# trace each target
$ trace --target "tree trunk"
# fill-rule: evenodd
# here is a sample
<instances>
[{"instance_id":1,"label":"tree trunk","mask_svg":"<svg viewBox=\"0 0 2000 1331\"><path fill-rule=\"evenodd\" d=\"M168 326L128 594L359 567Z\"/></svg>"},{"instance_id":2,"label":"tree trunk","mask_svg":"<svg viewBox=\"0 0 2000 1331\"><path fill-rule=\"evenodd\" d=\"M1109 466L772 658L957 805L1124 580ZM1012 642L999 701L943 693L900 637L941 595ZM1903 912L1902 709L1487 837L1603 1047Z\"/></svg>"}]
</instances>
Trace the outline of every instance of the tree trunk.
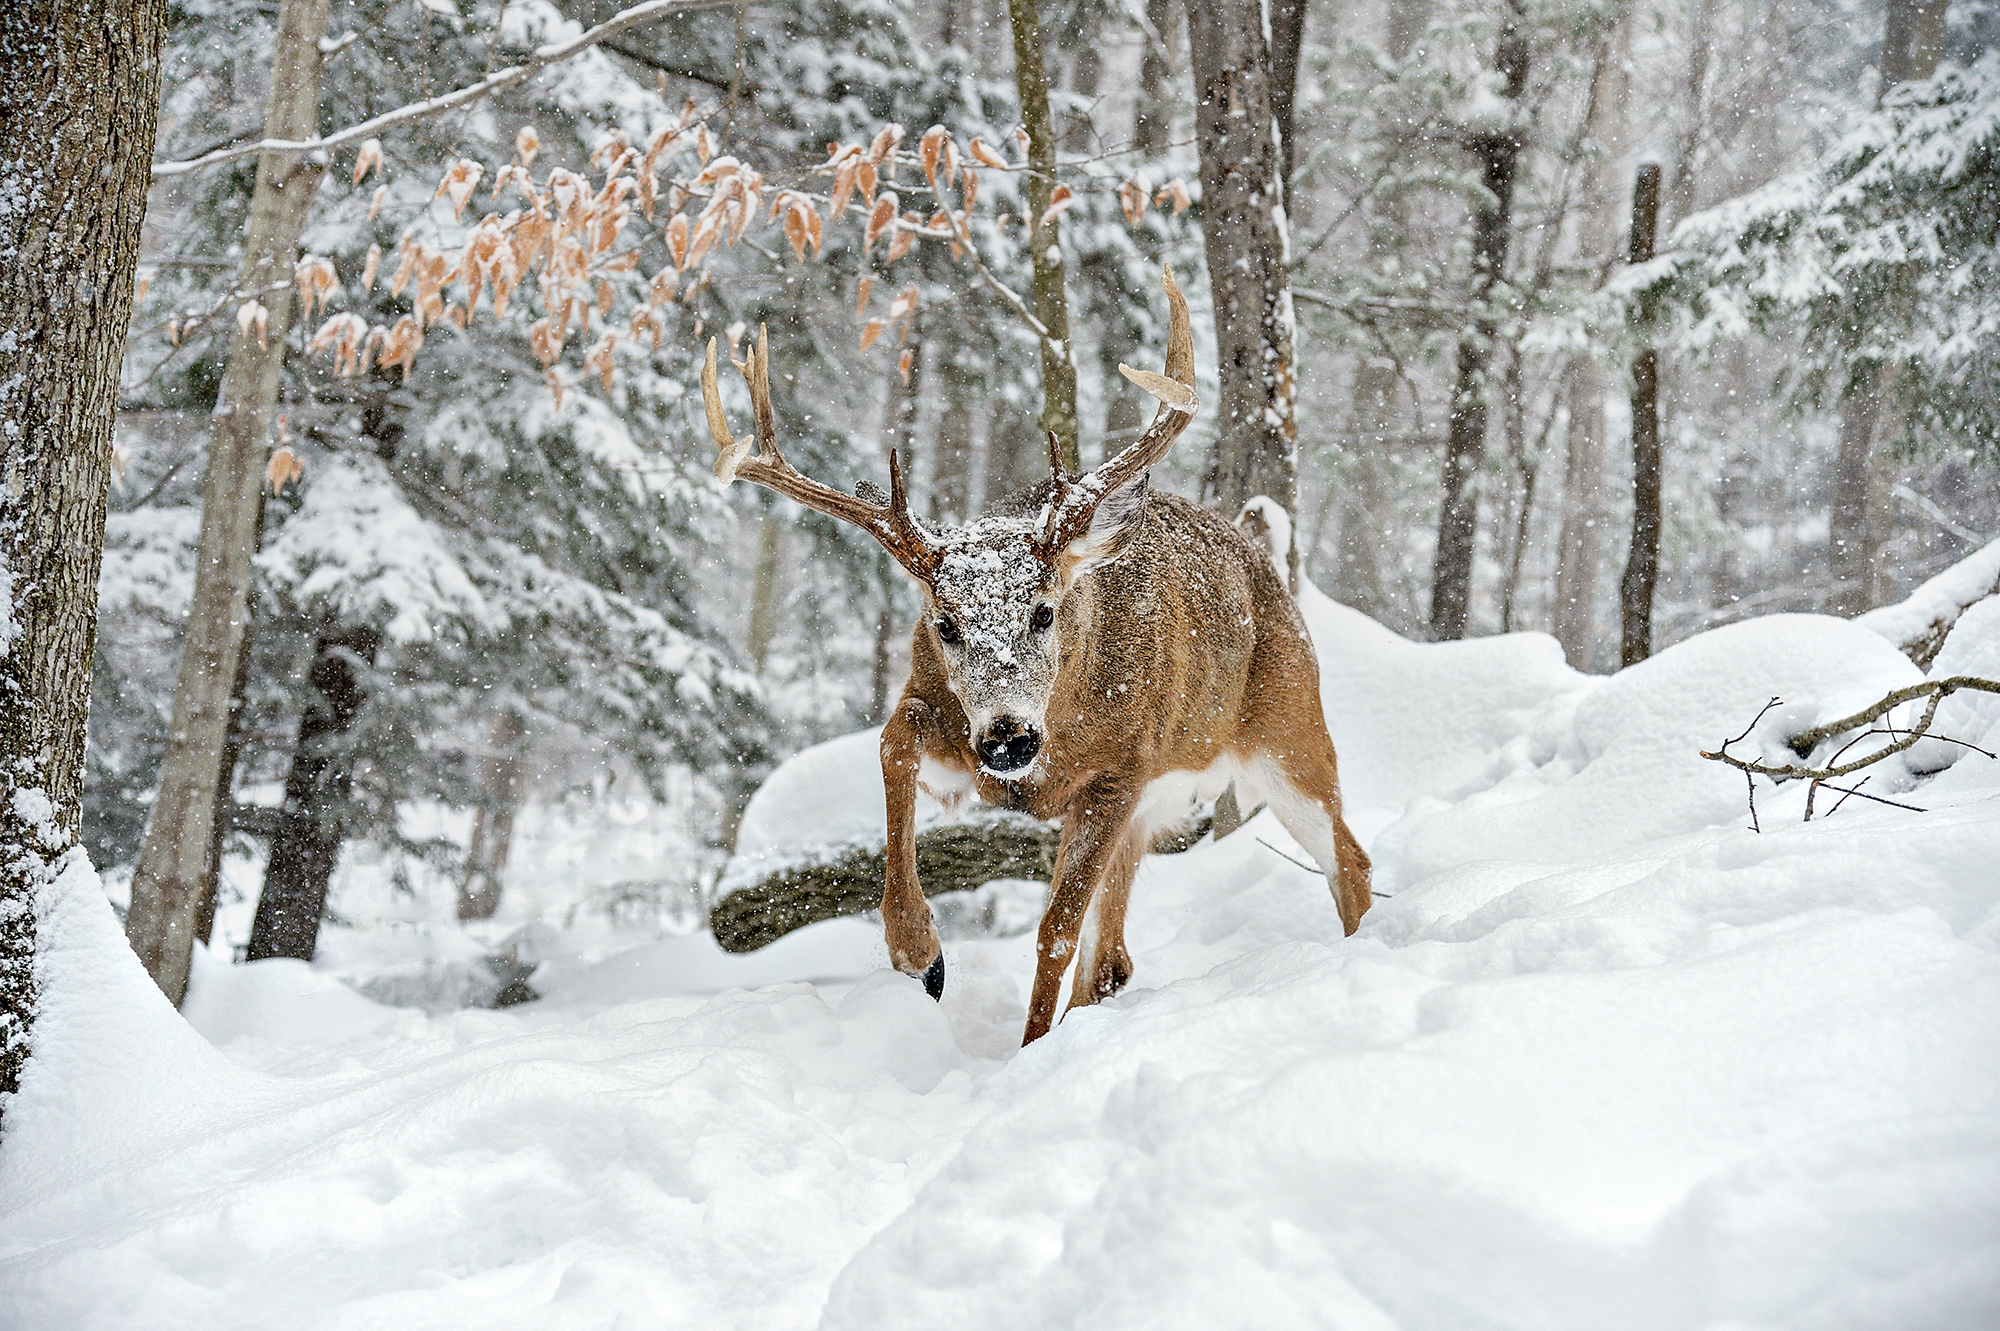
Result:
<instances>
[{"instance_id":1,"label":"tree trunk","mask_svg":"<svg viewBox=\"0 0 2000 1331\"><path fill-rule=\"evenodd\" d=\"M1139 85L1135 91L1133 146L1135 152L1144 157L1160 157L1167 151L1171 130L1171 103L1168 93L1172 69L1174 24L1172 0L1147 0L1146 15L1151 31L1141 60Z\"/></svg>"},{"instance_id":2,"label":"tree trunk","mask_svg":"<svg viewBox=\"0 0 2000 1331\"><path fill-rule=\"evenodd\" d=\"M1485 380L1498 323L1488 304L1503 273L1511 241L1511 212L1518 159L1523 145L1519 129L1511 123L1467 140L1479 164L1487 200L1473 212L1471 325L1460 339L1443 474L1439 524L1433 570L1430 627L1434 640L1462 639L1467 626L1477 518L1477 495L1472 483L1484 457L1488 409ZM1510 4L1496 52L1495 68L1503 80L1502 92L1512 112L1525 91L1530 52L1529 38L1517 4Z\"/></svg>"},{"instance_id":3,"label":"tree trunk","mask_svg":"<svg viewBox=\"0 0 2000 1331\"><path fill-rule=\"evenodd\" d=\"M935 521L953 525L969 518L974 442L975 383L963 360L966 349L962 340L947 327L937 336L938 371L943 393L932 449L931 511Z\"/></svg>"},{"instance_id":4,"label":"tree trunk","mask_svg":"<svg viewBox=\"0 0 2000 1331\"><path fill-rule=\"evenodd\" d=\"M1265 44L1261 6L1252 0L1188 0L1189 46L1197 109L1196 135L1202 186L1202 221L1214 312L1221 397L1217 431L1204 484L1204 499L1231 517L1254 495L1269 495L1296 519L1298 485L1294 314L1288 280L1289 251L1270 53ZM1292 571L1296 576L1297 542L1293 542Z\"/></svg>"},{"instance_id":5,"label":"tree trunk","mask_svg":"<svg viewBox=\"0 0 2000 1331\"><path fill-rule=\"evenodd\" d=\"M0 1106L17 1089L29 1053L36 1004L36 913L40 891L77 855L84 751L112 440L124 338L129 327L159 97L166 0L73 0L0 7L0 49L8 52L9 91L0 101L0 177L14 186L0 202L0 345L8 349L0 379Z\"/></svg>"},{"instance_id":6,"label":"tree trunk","mask_svg":"<svg viewBox=\"0 0 2000 1331\"><path fill-rule=\"evenodd\" d=\"M1391 0L1386 44L1387 52L1391 58L1399 62L1407 58L1428 26L1434 6L1433 0Z\"/></svg>"},{"instance_id":7,"label":"tree trunk","mask_svg":"<svg viewBox=\"0 0 2000 1331\"><path fill-rule=\"evenodd\" d=\"M1608 377L1596 355L1586 352L1571 360L1567 386L1569 420L1566 440L1562 519L1559 537L1551 628L1572 668L1590 671L1600 662L1596 613L1605 515L1603 484L1605 448L1605 402L1609 389ZM1583 227L1584 261L1609 265L1616 247L1619 191L1612 186L1613 174L1626 149L1630 78L1628 67L1631 33L1629 20L1621 18L1604 36L1595 54L1587 136L1600 153L1587 161L1581 195L1587 212Z\"/></svg>"},{"instance_id":8,"label":"tree trunk","mask_svg":"<svg viewBox=\"0 0 2000 1331\"><path fill-rule=\"evenodd\" d=\"M1309 0L1270 0L1268 21L1270 33L1269 49L1273 108L1279 142L1280 167L1289 206L1296 163L1294 140L1294 108L1297 78Z\"/></svg>"},{"instance_id":9,"label":"tree trunk","mask_svg":"<svg viewBox=\"0 0 2000 1331\"><path fill-rule=\"evenodd\" d=\"M373 665L380 636L371 628L354 628L320 638L308 678L315 696L305 708L248 948L247 960L287 957L310 962L314 953L328 886L344 834L343 808L351 789L352 763L345 741L365 698L354 664Z\"/></svg>"},{"instance_id":10,"label":"tree trunk","mask_svg":"<svg viewBox=\"0 0 2000 1331\"><path fill-rule=\"evenodd\" d=\"M1829 535L1830 613L1851 616L1874 607L1879 588L1878 554L1891 522L1887 486L1881 484L1883 467L1877 458L1878 436L1883 433L1882 406L1886 375L1881 363L1856 365L1842 408L1833 480ZM1901 83L1929 78L1935 72L1943 47L1946 0L1889 0L1886 10L1876 104Z\"/></svg>"},{"instance_id":11,"label":"tree trunk","mask_svg":"<svg viewBox=\"0 0 2000 1331\"><path fill-rule=\"evenodd\" d=\"M1033 274L1034 314L1047 333L1041 340L1044 404L1039 423L1041 431L1056 433L1067 470L1080 471L1076 375L1069 335L1059 223L1056 219L1043 220L1055 183L1056 159L1037 0L1009 0L1010 25L1013 39L1017 86L1028 143L1029 174L1026 181Z\"/></svg>"},{"instance_id":12,"label":"tree trunk","mask_svg":"<svg viewBox=\"0 0 2000 1331\"><path fill-rule=\"evenodd\" d=\"M1340 601L1384 621L1390 611L1381 557L1386 536L1392 528L1393 502L1390 483L1398 377L1393 363L1367 358L1356 367L1353 391L1353 457L1337 481L1339 512L1336 580L1331 592Z\"/></svg>"},{"instance_id":13,"label":"tree trunk","mask_svg":"<svg viewBox=\"0 0 2000 1331\"><path fill-rule=\"evenodd\" d=\"M241 653L269 431L292 306L293 275L308 209L326 166L324 154L266 152L259 157L238 293L268 310L265 334L240 337L231 351L211 428L196 574L160 787L133 879L127 936L161 990L177 1005L183 996L208 859L219 770L228 733L230 692ZM281 0L264 134L268 138L297 141L316 134L322 57L318 44L325 34L330 0Z\"/></svg>"},{"instance_id":14,"label":"tree trunk","mask_svg":"<svg viewBox=\"0 0 2000 1331\"><path fill-rule=\"evenodd\" d=\"M1659 437L1657 352L1649 346L1639 353L1632 367L1631 420L1634 475L1634 512L1630 551L1621 587L1621 666L1630 666L1646 659L1651 653L1652 615L1658 572L1658 553L1662 522L1662 468ZM1650 262L1654 254L1659 208L1661 170L1657 164L1647 163L1638 167L1633 200L1629 262L1635 265Z\"/></svg>"},{"instance_id":15,"label":"tree trunk","mask_svg":"<svg viewBox=\"0 0 2000 1331\"><path fill-rule=\"evenodd\" d=\"M765 495L758 526L758 551L754 574L746 646L746 652L754 671L761 675L765 668L771 644L775 636L783 553L783 528L770 497Z\"/></svg>"},{"instance_id":16,"label":"tree trunk","mask_svg":"<svg viewBox=\"0 0 2000 1331\"><path fill-rule=\"evenodd\" d=\"M479 760L479 781L483 799L475 815L465 870L458 895L457 916L461 921L490 919L496 912L503 892L505 868L514 824L522 799L524 786L520 747L526 728L523 718L513 711L502 711L494 715L489 732L489 749Z\"/></svg>"},{"instance_id":17,"label":"tree trunk","mask_svg":"<svg viewBox=\"0 0 2000 1331\"><path fill-rule=\"evenodd\" d=\"M1605 519L1602 501L1604 450L1606 376L1595 358L1586 352L1577 356L1571 364L1568 388L1569 416L1565 460L1563 517L1560 531L1551 628L1572 668L1589 671L1597 662L1596 605L1599 567L1603 553L1601 537Z\"/></svg>"},{"instance_id":18,"label":"tree trunk","mask_svg":"<svg viewBox=\"0 0 2000 1331\"><path fill-rule=\"evenodd\" d=\"M246 642L239 656L236 678L231 694L229 722L217 775L208 859L192 934L193 941L205 945L211 942L217 905L220 870L232 823L231 812L234 804L233 777L240 758L244 709L251 653L249 638L254 632L254 622L245 622Z\"/></svg>"}]
</instances>

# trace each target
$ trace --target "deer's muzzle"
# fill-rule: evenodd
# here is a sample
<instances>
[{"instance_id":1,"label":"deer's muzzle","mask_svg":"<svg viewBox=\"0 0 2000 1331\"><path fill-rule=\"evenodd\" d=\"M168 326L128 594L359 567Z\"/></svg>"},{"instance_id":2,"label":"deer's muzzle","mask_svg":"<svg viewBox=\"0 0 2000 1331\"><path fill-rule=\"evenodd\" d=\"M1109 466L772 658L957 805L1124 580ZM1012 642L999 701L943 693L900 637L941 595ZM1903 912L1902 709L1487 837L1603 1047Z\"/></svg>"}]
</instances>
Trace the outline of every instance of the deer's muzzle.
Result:
<instances>
[{"instance_id":1,"label":"deer's muzzle","mask_svg":"<svg viewBox=\"0 0 2000 1331\"><path fill-rule=\"evenodd\" d=\"M1038 731L1010 717L1002 716L986 728L976 744L984 769L997 775L1005 775L1021 771L1032 764L1042 744L1042 736Z\"/></svg>"}]
</instances>

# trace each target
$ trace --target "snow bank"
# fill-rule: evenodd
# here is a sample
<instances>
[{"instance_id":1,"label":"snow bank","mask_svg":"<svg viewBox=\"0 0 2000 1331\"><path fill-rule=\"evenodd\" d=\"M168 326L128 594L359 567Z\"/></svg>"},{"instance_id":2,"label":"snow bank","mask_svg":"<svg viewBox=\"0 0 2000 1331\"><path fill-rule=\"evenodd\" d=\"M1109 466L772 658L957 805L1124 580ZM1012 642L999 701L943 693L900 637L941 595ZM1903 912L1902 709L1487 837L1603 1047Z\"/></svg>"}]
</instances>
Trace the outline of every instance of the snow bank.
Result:
<instances>
[{"instance_id":1,"label":"snow bank","mask_svg":"<svg viewBox=\"0 0 2000 1331\"><path fill-rule=\"evenodd\" d=\"M323 989L309 967L198 967L193 1029L174 1018L134 964L86 873L73 873L52 916L42 1043L0 1149L0 1322L19 1328L155 1327L1203 1328L1975 1327L2000 1321L2000 761L1965 755L1936 777L1901 773L1923 814L1858 802L1806 825L1801 790L1762 793L1763 835L1748 831L1739 776L1694 754L1741 729L1774 692L1787 699L1744 750L1917 676L1888 642L1851 623L1794 615L1718 629L1607 681L1574 675L1536 634L1432 647L1406 642L1309 590L1304 598L1350 799L1391 893L1346 940L1324 885L1267 812L1230 839L1142 865L1129 921L1133 987L1016 1050L1033 958L1029 937L950 943L944 1002L884 968L879 937L856 919L817 924L752 957L724 958L696 936L597 962L556 955L535 979L551 997L520 1008L424 1016ZM749 846L880 816L869 736L814 756L745 823ZM1952 638L1957 660L1989 659L2000 624L1979 611Z\"/></svg>"},{"instance_id":2,"label":"snow bank","mask_svg":"<svg viewBox=\"0 0 2000 1331\"><path fill-rule=\"evenodd\" d=\"M1995 540L1922 584L1905 601L1865 612L1854 621L1899 646L1919 639L1941 626L1950 627L1967 607L2000 589L2000 540Z\"/></svg>"}]
</instances>

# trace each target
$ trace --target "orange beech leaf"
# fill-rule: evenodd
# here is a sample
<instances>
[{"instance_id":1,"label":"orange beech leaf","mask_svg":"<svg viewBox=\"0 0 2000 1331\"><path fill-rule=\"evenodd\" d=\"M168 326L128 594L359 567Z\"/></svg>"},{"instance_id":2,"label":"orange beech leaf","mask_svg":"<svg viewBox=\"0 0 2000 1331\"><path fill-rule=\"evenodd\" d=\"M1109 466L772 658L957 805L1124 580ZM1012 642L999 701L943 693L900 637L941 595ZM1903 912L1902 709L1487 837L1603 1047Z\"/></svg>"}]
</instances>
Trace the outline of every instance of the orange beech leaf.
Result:
<instances>
[{"instance_id":1,"label":"orange beech leaf","mask_svg":"<svg viewBox=\"0 0 2000 1331\"><path fill-rule=\"evenodd\" d=\"M379 268L381 257L381 250L379 244L371 244L366 256L362 281L363 291L372 290Z\"/></svg>"},{"instance_id":2,"label":"orange beech leaf","mask_svg":"<svg viewBox=\"0 0 2000 1331\"><path fill-rule=\"evenodd\" d=\"M875 162L863 160L857 170L857 185L864 198L872 202L874 200L878 176L878 172Z\"/></svg>"},{"instance_id":3,"label":"orange beech leaf","mask_svg":"<svg viewBox=\"0 0 2000 1331\"><path fill-rule=\"evenodd\" d=\"M179 318L170 318L168 325L170 345L179 346L181 327Z\"/></svg>"},{"instance_id":4,"label":"orange beech leaf","mask_svg":"<svg viewBox=\"0 0 2000 1331\"><path fill-rule=\"evenodd\" d=\"M447 308L444 318L455 324L461 331L465 329L469 321L469 316L465 306L454 303Z\"/></svg>"},{"instance_id":5,"label":"orange beech leaf","mask_svg":"<svg viewBox=\"0 0 2000 1331\"><path fill-rule=\"evenodd\" d=\"M1059 184L1051 191L1049 204L1041 216L1041 225L1046 226L1058 218L1073 205L1075 201L1073 193L1068 186Z\"/></svg>"},{"instance_id":6,"label":"orange beech leaf","mask_svg":"<svg viewBox=\"0 0 2000 1331\"><path fill-rule=\"evenodd\" d=\"M955 182L961 163L959 150L955 140L947 139L943 153L945 182L948 187Z\"/></svg>"},{"instance_id":7,"label":"orange beech leaf","mask_svg":"<svg viewBox=\"0 0 2000 1331\"><path fill-rule=\"evenodd\" d=\"M993 227L996 235L1002 233L1012 219L1012 215L1008 213L1001 213L993 220Z\"/></svg>"},{"instance_id":8,"label":"orange beech leaf","mask_svg":"<svg viewBox=\"0 0 2000 1331\"><path fill-rule=\"evenodd\" d=\"M289 448L281 445L271 454L264 477L274 495L280 491L286 483L298 481L303 475L303 466Z\"/></svg>"},{"instance_id":9,"label":"orange beech leaf","mask_svg":"<svg viewBox=\"0 0 2000 1331\"><path fill-rule=\"evenodd\" d=\"M676 128L684 128L693 121L698 105L692 96L688 96L685 100L678 123Z\"/></svg>"},{"instance_id":10,"label":"orange beech leaf","mask_svg":"<svg viewBox=\"0 0 2000 1331\"><path fill-rule=\"evenodd\" d=\"M677 213L672 219L667 229L667 242L677 270L684 269L689 235L688 219L684 213Z\"/></svg>"},{"instance_id":11,"label":"orange beech leaf","mask_svg":"<svg viewBox=\"0 0 2000 1331\"><path fill-rule=\"evenodd\" d=\"M886 263L893 263L908 253L914 245L916 237L915 231L899 227L892 236L886 255ZM904 214L903 221L914 225L921 223L915 214Z\"/></svg>"},{"instance_id":12,"label":"orange beech leaf","mask_svg":"<svg viewBox=\"0 0 2000 1331\"><path fill-rule=\"evenodd\" d=\"M980 137L974 137L969 147L969 151L974 160L988 167L1005 170L1009 165L1004 157L989 145Z\"/></svg>"},{"instance_id":13,"label":"orange beech leaf","mask_svg":"<svg viewBox=\"0 0 2000 1331\"><path fill-rule=\"evenodd\" d=\"M140 274L137 279L134 300L135 305L143 303L149 290L153 275L149 272Z\"/></svg>"},{"instance_id":14,"label":"orange beech leaf","mask_svg":"<svg viewBox=\"0 0 2000 1331\"><path fill-rule=\"evenodd\" d=\"M695 226L689 242L688 261L689 265L697 265L721 232L721 219L713 215L706 215Z\"/></svg>"},{"instance_id":15,"label":"orange beech leaf","mask_svg":"<svg viewBox=\"0 0 2000 1331\"><path fill-rule=\"evenodd\" d=\"M378 186L371 197L371 201L367 216L368 221L373 221L386 198L388 188L386 184Z\"/></svg>"},{"instance_id":16,"label":"orange beech leaf","mask_svg":"<svg viewBox=\"0 0 2000 1331\"><path fill-rule=\"evenodd\" d=\"M631 272L637 268L640 256L636 250L628 250L612 257L604 262L603 267L605 271L615 273Z\"/></svg>"},{"instance_id":17,"label":"orange beech leaf","mask_svg":"<svg viewBox=\"0 0 2000 1331\"><path fill-rule=\"evenodd\" d=\"M1120 185L1117 194L1129 225L1137 226L1148 207L1151 189L1150 183L1143 174L1135 174Z\"/></svg>"},{"instance_id":18,"label":"orange beech leaf","mask_svg":"<svg viewBox=\"0 0 2000 1331\"><path fill-rule=\"evenodd\" d=\"M554 408L559 412L562 406L565 386L561 376L555 369L551 368L546 372L545 381L552 394Z\"/></svg>"},{"instance_id":19,"label":"orange beech leaf","mask_svg":"<svg viewBox=\"0 0 2000 1331\"><path fill-rule=\"evenodd\" d=\"M857 290L856 315L858 318L864 313L872 292L874 280L871 276L865 276L860 279Z\"/></svg>"},{"instance_id":20,"label":"orange beech leaf","mask_svg":"<svg viewBox=\"0 0 2000 1331\"><path fill-rule=\"evenodd\" d=\"M896 296L889 307L888 318L892 321L903 318L913 313L917 307L920 297L920 290L915 284L911 284Z\"/></svg>"},{"instance_id":21,"label":"orange beech leaf","mask_svg":"<svg viewBox=\"0 0 2000 1331\"><path fill-rule=\"evenodd\" d=\"M968 169L964 172L962 201L964 210L969 213L974 209L978 193L979 179L976 172Z\"/></svg>"},{"instance_id":22,"label":"orange beech leaf","mask_svg":"<svg viewBox=\"0 0 2000 1331\"><path fill-rule=\"evenodd\" d=\"M860 350L865 353L878 338L887 325L885 321L879 319L870 320L864 325L860 335Z\"/></svg>"},{"instance_id":23,"label":"orange beech leaf","mask_svg":"<svg viewBox=\"0 0 2000 1331\"><path fill-rule=\"evenodd\" d=\"M870 162L879 166L900 144L905 134L903 127L897 123L891 122L878 132L871 144L868 156Z\"/></svg>"},{"instance_id":24,"label":"orange beech leaf","mask_svg":"<svg viewBox=\"0 0 2000 1331\"><path fill-rule=\"evenodd\" d=\"M453 207L455 221L461 216L465 206L483 173L483 169L479 164L468 159L461 158L454 162L444 175L433 197L448 196Z\"/></svg>"},{"instance_id":25,"label":"orange beech leaf","mask_svg":"<svg viewBox=\"0 0 2000 1331\"><path fill-rule=\"evenodd\" d=\"M811 238L816 259L820 255L822 247L822 237L823 219L816 209L807 209L807 215Z\"/></svg>"},{"instance_id":26,"label":"orange beech leaf","mask_svg":"<svg viewBox=\"0 0 2000 1331\"><path fill-rule=\"evenodd\" d=\"M517 133L515 143L516 149L523 167L529 167L539 152L539 136L532 126L524 125Z\"/></svg>"},{"instance_id":27,"label":"orange beech leaf","mask_svg":"<svg viewBox=\"0 0 2000 1331\"><path fill-rule=\"evenodd\" d=\"M244 303L238 310L237 317L239 336L247 338L254 326L261 349L267 346L266 337L268 314L266 307L253 299Z\"/></svg>"},{"instance_id":28,"label":"orange beech leaf","mask_svg":"<svg viewBox=\"0 0 2000 1331\"><path fill-rule=\"evenodd\" d=\"M1013 138L1016 144L1018 154L1025 164L1028 155L1030 144L1030 138L1024 126L1017 126L1013 132Z\"/></svg>"},{"instance_id":29,"label":"orange beech leaf","mask_svg":"<svg viewBox=\"0 0 2000 1331\"><path fill-rule=\"evenodd\" d=\"M706 165L713 153L713 146L708 127L705 122L698 126L696 133L696 142L697 154L700 162Z\"/></svg>"},{"instance_id":30,"label":"orange beech leaf","mask_svg":"<svg viewBox=\"0 0 2000 1331\"><path fill-rule=\"evenodd\" d=\"M299 291L302 304L302 318L310 319L316 305L323 304L327 297L340 288L333 264L329 259L308 254L302 257L295 266L295 281Z\"/></svg>"},{"instance_id":31,"label":"orange beech leaf","mask_svg":"<svg viewBox=\"0 0 2000 1331\"><path fill-rule=\"evenodd\" d=\"M1156 195L1154 201L1156 206L1164 207L1169 200L1173 203L1175 215L1178 216L1191 206L1191 199L1185 183L1182 179L1177 178L1168 182Z\"/></svg>"},{"instance_id":32,"label":"orange beech leaf","mask_svg":"<svg viewBox=\"0 0 2000 1331\"><path fill-rule=\"evenodd\" d=\"M353 183L359 185L371 169L379 172L383 170L383 160L382 147L379 139L369 138L362 143L358 152L352 178Z\"/></svg>"},{"instance_id":33,"label":"orange beech leaf","mask_svg":"<svg viewBox=\"0 0 2000 1331\"><path fill-rule=\"evenodd\" d=\"M935 175L944 143L949 137L949 131L939 123L926 131L920 142L920 163L927 180L932 188L936 188Z\"/></svg>"},{"instance_id":34,"label":"orange beech leaf","mask_svg":"<svg viewBox=\"0 0 2000 1331\"><path fill-rule=\"evenodd\" d=\"M884 191L877 200L868 220L864 235L864 252L871 248L884 231L893 225L898 212L898 199L894 192Z\"/></svg>"},{"instance_id":35,"label":"orange beech leaf","mask_svg":"<svg viewBox=\"0 0 2000 1331\"><path fill-rule=\"evenodd\" d=\"M614 301L614 290L607 279L599 278L596 287L596 305L600 316L608 317Z\"/></svg>"},{"instance_id":36,"label":"orange beech leaf","mask_svg":"<svg viewBox=\"0 0 2000 1331\"><path fill-rule=\"evenodd\" d=\"M663 267L652 278L649 285L649 300L655 304L662 304L672 300L678 284L677 274Z\"/></svg>"},{"instance_id":37,"label":"orange beech leaf","mask_svg":"<svg viewBox=\"0 0 2000 1331\"><path fill-rule=\"evenodd\" d=\"M858 158L850 157L841 162L836 169L831 198L830 216L836 220L843 216L854 188L856 176L860 164Z\"/></svg>"},{"instance_id":38,"label":"orange beech leaf","mask_svg":"<svg viewBox=\"0 0 2000 1331\"><path fill-rule=\"evenodd\" d=\"M809 224L805 220L803 208L794 207L786 210L784 225L784 234L791 246L798 261L803 263L805 247L810 238Z\"/></svg>"},{"instance_id":39,"label":"orange beech leaf","mask_svg":"<svg viewBox=\"0 0 2000 1331\"><path fill-rule=\"evenodd\" d=\"M899 357L897 367L904 387L908 388L910 384L913 361L914 348L905 348Z\"/></svg>"},{"instance_id":40,"label":"orange beech leaf","mask_svg":"<svg viewBox=\"0 0 2000 1331\"><path fill-rule=\"evenodd\" d=\"M595 371L600 375L604 390L607 394L611 391L614 365L613 353L619 340L619 333L607 330L585 355L585 367Z\"/></svg>"}]
</instances>

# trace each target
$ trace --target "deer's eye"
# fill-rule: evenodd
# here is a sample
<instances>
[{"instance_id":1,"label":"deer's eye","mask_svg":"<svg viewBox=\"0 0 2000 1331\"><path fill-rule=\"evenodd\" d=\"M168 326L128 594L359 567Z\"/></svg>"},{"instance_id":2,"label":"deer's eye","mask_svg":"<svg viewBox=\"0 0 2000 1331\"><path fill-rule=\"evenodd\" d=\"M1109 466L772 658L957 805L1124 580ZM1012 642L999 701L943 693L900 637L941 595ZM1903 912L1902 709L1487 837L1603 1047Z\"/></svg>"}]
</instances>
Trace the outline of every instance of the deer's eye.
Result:
<instances>
[{"instance_id":1,"label":"deer's eye","mask_svg":"<svg viewBox=\"0 0 2000 1331\"><path fill-rule=\"evenodd\" d=\"M941 617L934 626L940 640L945 643L955 645L961 640L960 630L954 620L949 617Z\"/></svg>"},{"instance_id":2,"label":"deer's eye","mask_svg":"<svg viewBox=\"0 0 2000 1331\"><path fill-rule=\"evenodd\" d=\"M1036 607L1031 618L1031 628L1036 631L1045 631L1052 625L1054 618L1054 611L1050 605L1043 604Z\"/></svg>"}]
</instances>

